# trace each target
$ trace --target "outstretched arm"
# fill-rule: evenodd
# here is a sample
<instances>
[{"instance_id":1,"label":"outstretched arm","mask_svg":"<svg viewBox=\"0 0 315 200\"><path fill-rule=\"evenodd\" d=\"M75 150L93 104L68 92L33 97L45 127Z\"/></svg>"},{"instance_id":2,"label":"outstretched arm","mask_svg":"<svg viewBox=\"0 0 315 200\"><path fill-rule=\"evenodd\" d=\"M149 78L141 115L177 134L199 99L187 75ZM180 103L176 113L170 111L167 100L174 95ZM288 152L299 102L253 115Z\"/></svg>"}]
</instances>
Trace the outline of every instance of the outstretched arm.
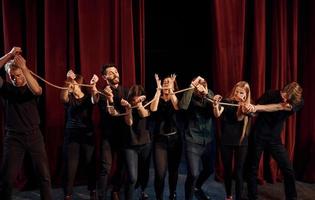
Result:
<instances>
[{"instance_id":1,"label":"outstretched arm","mask_svg":"<svg viewBox=\"0 0 315 200\"><path fill-rule=\"evenodd\" d=\"M158 75L156 74L155 73L155 78L157 86L155 95L152 102L150 106L150 110L153 112L157 111L158 106L161 94L161 88L162 88L161 84L161 80L160 80Z\"/></svg>"}]
</instances>

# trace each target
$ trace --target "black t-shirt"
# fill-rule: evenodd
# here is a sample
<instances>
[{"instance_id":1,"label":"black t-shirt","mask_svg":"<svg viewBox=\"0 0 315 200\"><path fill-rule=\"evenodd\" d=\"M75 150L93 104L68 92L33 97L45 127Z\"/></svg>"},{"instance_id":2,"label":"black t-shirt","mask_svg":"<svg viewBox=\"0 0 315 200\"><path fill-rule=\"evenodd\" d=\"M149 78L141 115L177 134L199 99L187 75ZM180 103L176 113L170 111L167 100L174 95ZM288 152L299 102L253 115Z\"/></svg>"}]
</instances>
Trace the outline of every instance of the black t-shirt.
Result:
<instances>
[{"instance_id":1,"label":"black t-shirt","mask_svg":"<svg viewBox=\"0 0 315 200\"><path fill-rule=\"evenodd\" d=\"M176 111L173 106L171 100L167 101L163 100L165 99L160 98L157 111L156 112L152 112L152 116L155 123L154 130L154 134L160 134L162 135L176 133L178 132L177 123L177 115Z\"/></svg>"},{"instance_id":2,"label":"black t-shirt","mask_svg":"<svg viewBox=\"0 0 315 200\"><path fill-rule=\"evenodd\" d=\"M124 117L122 116L111 116L107 111L107 100L105 96L100 94L100 98L98 103L100 111L101 119L101 128L103 133L103 137L108 138L106 137L112 136L117 138L121 137L121 135L125 129L126 124L124 121ZM116 110L120 113L124 113L125 112L125 108L123 106L122 107L120 102L122 98L127 99L128 91L128 89L121 86L116 87L118 88L111 88L113 92L114 98L114 106Z\"/></svg>"},{"instance_id":3,"label":"black t-shirt","mask_svg":"<svg viewBox=\"0 0 315 200\"><path fill-rule=\"evenodd\" d=\"M260 112L256 120L255 127L256 138L259 139L277 140L280 141L281 139L280 135L286 119L291 115L301 109L304 103L302 100L301 104L297 105L292 105L293 107L291 111L286 111L264 112ZM257 104L263 105L268 104L277 104L283 102L281 95L280 90L270 90L272 91L268 91L264 94L258 99Z\"/></svg>"},{"instance_id":4,"label":"black t-shirt","mask_svg":"<svg viewBox=\"0 0 315 200\"><path fill-rule=\"evenodd\" d=\"M246 133L244 138L241 143L241 140L240 142L242 136L244 124L244 120L240 121L237 120L237 115L236 115L238 107L234 106L224 106L224 110L221 117L222 118L221 129L222 130L221 137L221 143L224 145L248 145L248 136L247 138L248 132L248 128L246 129ZM237 104L239 102L225 99L221 102ZM249 121L247 125L248 127L249 125Z\"/></svg>"},{"instance_id":5,"label":"black t-shirt","mask_svg":"<svg viewBox=\"0 0 315 200\"><path fill-rule=\"evenodd\" d=\"M127 146L131 146L142 145L150 143L151 140L150 133L147 121L147 118L143 118L139 116L138 111L137 109L133 109L132 111L133 121L133 125L128 127L128 131L125 132L125 136L124 138L126 147Z\"/></svg>"},{"instance_id":6,"label":"black t-shirt","mask_svg":"<svg viewBox=\"0 0 315 200\"><path fill-rule=\"evenodd\" d=\"M66 117L66 128L76 129L81 128L87 129L85 130L88 131L93 131L92 115L93 109L93 105L91 101L91 96L89 95L85 95L81 98L80 99L76 99L71 93L69 96L69 102L65 103Z\"/></svg>"},{"instance_id":7,"label":"black t-shirt","mask_svg":"<svg viewBox=\"0 0 315 200\"><path fill-rule=\"evenodd\" d=\"M4 81L0 90L0 94L4 100L5 110L5 129L9 131L23 132L32 130L38 128L40 123L40 119L38 109L38 96L34 95L28 87L27 85L20 87L16 87L10 83Z\"/></svg>"}]
</instances>

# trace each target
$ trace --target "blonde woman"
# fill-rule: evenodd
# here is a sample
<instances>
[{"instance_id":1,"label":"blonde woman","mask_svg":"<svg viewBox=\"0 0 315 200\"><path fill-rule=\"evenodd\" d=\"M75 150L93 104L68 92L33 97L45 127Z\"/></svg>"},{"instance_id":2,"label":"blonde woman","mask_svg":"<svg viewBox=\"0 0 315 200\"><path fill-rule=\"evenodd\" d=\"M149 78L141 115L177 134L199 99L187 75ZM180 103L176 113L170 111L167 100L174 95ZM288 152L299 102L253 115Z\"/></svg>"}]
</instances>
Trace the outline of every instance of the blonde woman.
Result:
<instances>
[{"instance_id":1,"label":"blonde woman","mask_svg":"<svg viewBox=\"0 0 315 200\"><path fill-rule=\"evenodd\" d=\"M233 159L234 161L234 167L236 172L235 197L236 200L240 200L241 198L243 187L243 168L245 161L247 153L248 142L249 118L243 111L242 106L249 105L251 100L250 87L248 83L244 81L239 81L233 88L228 98L221 100L227 103L239 104L241 106L220 106L217 102L222 98L219 96L214 97L215 100L213 104L214 114L217 118L221 116L222 120L221 133L222 131L221 140L221 153L224 169L224 180L226 195L226 200L233 200L232 195ZM234 159L232 158L234 153Z\"/></svg>"}]
</instances>

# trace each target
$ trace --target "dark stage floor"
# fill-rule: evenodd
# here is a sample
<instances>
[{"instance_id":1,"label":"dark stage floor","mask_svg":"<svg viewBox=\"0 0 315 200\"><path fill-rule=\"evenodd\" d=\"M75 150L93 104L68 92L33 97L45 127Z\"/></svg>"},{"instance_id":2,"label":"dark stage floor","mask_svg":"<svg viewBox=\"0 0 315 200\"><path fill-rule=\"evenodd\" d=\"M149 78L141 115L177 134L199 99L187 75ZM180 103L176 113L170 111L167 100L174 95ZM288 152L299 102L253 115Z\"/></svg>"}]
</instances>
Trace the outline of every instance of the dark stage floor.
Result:
<instances>
[{"instance_id":1,"label":"dark stage floor","mask_svg":"<svg viewBox=\"0 0 315 200\"><path fill-rule=\"evenodd\" d=\"M283 187L283 183L278 183L274 184L266 184L262 186L259 186L259 199L266 200L280 200L284 199ZM213 176L211 176L204 186L204 190L215 200L224 200L225 195L224 188L223 184L219 182L214 181ZM299 182L297 182L297 188L299 200L310 200L315 198L315 184L310 184ZM38 189L37 191L19 192L16 191L13 200L39 200L40 198ZM85 186L75 186L74 200L89 200L89 194ZM178 200L184 200L184 189L185 175L180 175L177 190ZM154 193L153 182L153 177L151 176L149 184L147 191L151 199L155 199ZM62 190L59 188L53 189L54 199L58 200L62 200L63 198ZM166 186L165 195L165 199L168 199L168 190ZM153 175L153 171L150 172Z\"/></svg>"}]
</instances>

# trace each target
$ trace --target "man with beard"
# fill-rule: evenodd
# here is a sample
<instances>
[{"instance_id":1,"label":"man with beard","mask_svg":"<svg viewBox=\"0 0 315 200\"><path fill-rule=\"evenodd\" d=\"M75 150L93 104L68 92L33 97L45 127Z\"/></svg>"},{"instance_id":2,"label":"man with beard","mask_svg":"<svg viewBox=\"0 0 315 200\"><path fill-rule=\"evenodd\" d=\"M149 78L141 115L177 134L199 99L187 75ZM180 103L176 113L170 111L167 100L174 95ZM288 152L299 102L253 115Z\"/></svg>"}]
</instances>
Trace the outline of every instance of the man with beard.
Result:
<instances>
[{"instance_id":1,"label":"man with beard","mask_svg":"<svg viewBox=\"0 0 315 200\"><path fill-rule=\"evenodd\" d=\"M8 82L0 77L0 96L4 99L5 113L5 131L3 155L3 164L1 172L1 180L0 195L1 199L8 200L12 198L12 187L23 162L24 157L27 152L30 155L37 172L38 172L40 183L40 189L41 199L48 200L52 199L50 174L49 173L48 161L45 148L43 137L39 128L40 119L38 109L38 98L42 93L42 89L36 80L34 79L26 65L25 59L20 54L22 49L18 47L14 47L11 51L0 59L0 69L6 62L5 69L11 82Z\"/></svg>"},{"instance_id":2,"label":"man with beard","mask_svg":"<svg viewBox=\"0 0 315 200\"><path fill-rule=\"evenodd\" d=\"M103 91L105 95L100 95L95 90L92 95L92 99L94 103L98 103L100 111L101 119L102 138L101 139L101 158L100 175L99 179L98 188L99 200L103 200L106 199L106 190L107 192L109 174L110 174L113 162L115 162L115 169L112 175L112 185L113 183L112 198L114 200L119 200L119 191L122 185L123 173L123 151L122 146L119 139L123 136L123 133L126 129L123 116L113 116L112 110L114 110L113 108L120 113L126 112L125 111L124 107L121 106L120 102L122 98L126 99L128 94L128 90L119 85L120 81L119 78L119 74L117 70L117 66L113 64L108 64L101 67L102 78L106 81L107 85Z\"/></svg>"}]
</instances>

